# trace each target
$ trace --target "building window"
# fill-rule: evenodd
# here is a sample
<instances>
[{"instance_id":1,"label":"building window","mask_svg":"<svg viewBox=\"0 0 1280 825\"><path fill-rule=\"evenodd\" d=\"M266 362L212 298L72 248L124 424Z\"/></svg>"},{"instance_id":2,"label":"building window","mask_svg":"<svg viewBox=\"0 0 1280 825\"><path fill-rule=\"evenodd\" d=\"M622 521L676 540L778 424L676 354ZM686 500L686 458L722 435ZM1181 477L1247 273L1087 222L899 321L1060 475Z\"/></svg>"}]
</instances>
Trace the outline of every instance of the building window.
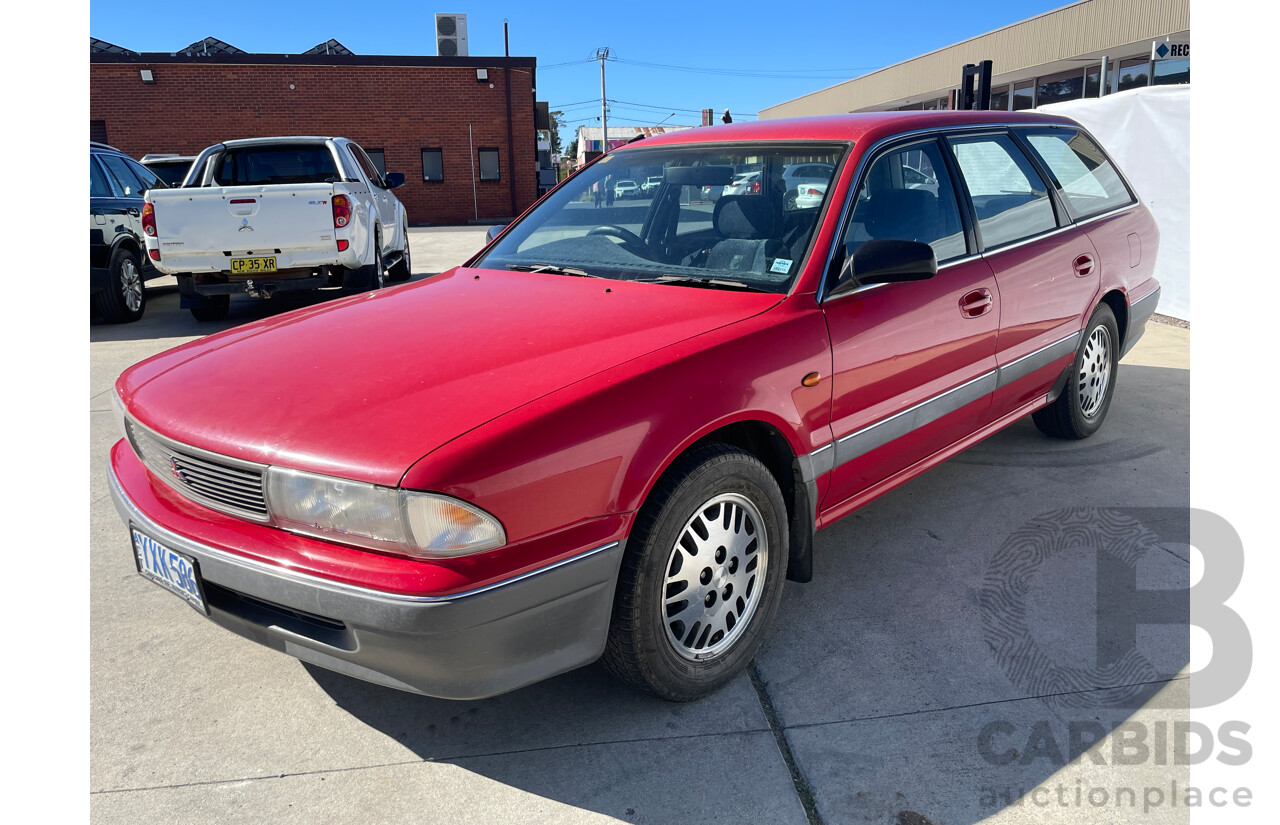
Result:
<instances>
[{"instance_id":1,"label":"building window","mask_svg":"<svg viewBox=\"0 0 1280 825\"><path fill-rule=\"evenodd\" d=\"M1148 86L1148 78L1149 60L1144 58L1124 60L1120 64L1117 91L1125 91L1130 89Z\"/></svg>"},{"instance_id":2,"label":"building window","mask_svg":"<svg viewBox=\"0 0 1280 825\"><path fill-rule=\"evenodd\" d=\"M495 148L482 148L478 150L480 173L480 181L496 181L500 179L499 171L500 167L499 160L499 150Z\"/></svg>"},{"instance_id":3,"label":"building window","mask_svg":"<svg viewBox=\"0 0 1280 825\"><path fill-rule=\"evenodd\" d=\"M385 153L383 149L366 149L365 152L369 159L373 164L381 178L385 179L386 174Z\"/></svg>"},{"instance_id":4,"label":"building window","mask_svg":"<svg viewBox=\"0 0 1280 825\"><path fill-rule=\"evenodd\" d=\"M1085 76L1085 89L1084 96L1087 98L1094 98L1099 97L1100 93L1101 73L1101 65L1096 65L1086 69Z\"/></svg>"},{"instance_id":5,"label":"building window","mask_svg":"<svg viewBox=\"0 0 1280 825\"><path fill-rule=\"evenodd\" d=\"M1007 111L1009 109L1010 93L1010 86L1006 84L992 87L989 109L992 110Z\"/></svg>"},{"instance_id":6,"label":"building window","mask_svg":"<svg viewBox=\"0 0 1280 825\"><path fill-rule=\"evenodd\" d=\"M1185 84L1190 82L1190 70L1189 59L1167 59L1155 62L1154 81L1155 85Z\"/></svg>"},{"instance_id":7,"label":"building window","mask_svg":"<svg viewBox=\"0 0 1280 825\"><path fill-rule=\"evenodd\" d=\"M109 143L108 138L105 120L90 120L90 142Z\"/></svg>"},{"instance_id":8,"label":"building window","mask_svg":"<svg viewBox=\"0 0 1280 825\"><path fill-rule=\"evenodd\" d=\"M1084 96L1084 72L1080 69L1073 69L1068 71L1038 78L1036 89L1036 102L1039 106L1057 102L1080 99Z\"/></svg>"},{"instance_id":9,"label":"building window","mask_svg":"<svg viewBox=\"0 0 1280 825\"><path fill-rule=\"evenodd\" d=\"M1014 86L1012 101L1012 110L1017 111L1032 109L1035 105L1034 93L1035 93L1035 81L1025 81Z\"/></svg>"},{"instance_id":10,"label":"building window","mask_svg":"<svg viewBox=\"0 0 1280 825\"><path fill-rule=\"evenodd\" d=\"M421 150L422 157L423 177L424 181L436 182L443 181L443 172L442 149L436 148L425 148Z\"/></svg>"}]
</instances>

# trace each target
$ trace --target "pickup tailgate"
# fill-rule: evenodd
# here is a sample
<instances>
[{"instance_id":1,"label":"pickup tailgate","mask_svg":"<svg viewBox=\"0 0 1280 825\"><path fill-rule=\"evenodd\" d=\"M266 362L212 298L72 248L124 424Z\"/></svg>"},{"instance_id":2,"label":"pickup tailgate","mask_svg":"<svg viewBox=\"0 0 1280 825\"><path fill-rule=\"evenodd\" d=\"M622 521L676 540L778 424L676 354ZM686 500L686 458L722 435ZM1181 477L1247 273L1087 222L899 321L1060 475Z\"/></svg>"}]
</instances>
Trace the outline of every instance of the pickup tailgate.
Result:
<instances>
[{"instance_id":1,"label":"pickup tailgate","mask_svg":"<svg viewBox=\"0 0 1280 825\"><path fill-rule=\"evenodd\" d=\"M336 263L338 255L332 209L333 183L310 183L226 187L152 190L146 194L155 211L156 237L148 240L148 247L160 250L159 269L169 272L230 271L233 258L275 256L278 270Z\"/></svg>"}]
</instances>

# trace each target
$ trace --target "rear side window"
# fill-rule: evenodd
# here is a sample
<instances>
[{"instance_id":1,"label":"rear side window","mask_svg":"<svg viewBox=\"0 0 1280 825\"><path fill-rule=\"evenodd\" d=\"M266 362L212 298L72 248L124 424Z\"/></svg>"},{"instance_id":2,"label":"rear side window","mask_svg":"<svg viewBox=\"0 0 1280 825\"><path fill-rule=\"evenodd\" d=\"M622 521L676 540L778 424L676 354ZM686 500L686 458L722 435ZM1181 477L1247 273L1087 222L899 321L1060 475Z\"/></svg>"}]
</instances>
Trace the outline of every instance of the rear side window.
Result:
<instances>
[{"instance_id":1,"label":"rear side window","mask_svg":"<svg viewBox=\"0 0 1280 825\"><path fill-rule=\"evenodd\" d=\"M1082 133L1074 130L1055 130L1048 133L1035 133L1026 135L1027 141L1056 179L1074 217L1082 218L1130 204L1134 201L1116 170L1099 146Z\"/></svg>"},{"instance_id":2,"label":"rear side window","mask_svg":"<svg viewBox=\"0 0 1280 825\"><path fill-rule=\"evenodd\" d=\"M307 144L303 145L278 145L227 149L220 159L213 177L216 185L224 186L323 183L342 179L332 154L326 145Z\"/></svg>"},{"instance_id":3,"label":"rear side window","mask_svg":"<svg viewBox=\"0 0 1280 825\"><path fill-rule=\"evenodd\" d=\"M89 164L90 168L91 190L90 197L113 197L113 193L101 168L91 155Z\"/></svg>"},{"instance_id":4,"label":"rear side window","mask_svg":"<svg viewBox=\"0 0 1280 825\"><path fill-rule=\"evenodd\" d=\"M977 217L982 244L987 250L1055 229L1057 225L1047 187L1028 159L1006 134L970 138L954 138L949 141L969 192Z\"/></svg>"},{"instance_id":5,"label":"rear side window","mask_svg":"<svg viewBox=\"0 0 1280 825\"><path fill-rule=\"evenodd\" d=\"M141 195L147 187L139 180L130 167L121 157L108 154L99 156L118 185L119 190L124 196L137 197Z\"/></svg>"}]
</instances>

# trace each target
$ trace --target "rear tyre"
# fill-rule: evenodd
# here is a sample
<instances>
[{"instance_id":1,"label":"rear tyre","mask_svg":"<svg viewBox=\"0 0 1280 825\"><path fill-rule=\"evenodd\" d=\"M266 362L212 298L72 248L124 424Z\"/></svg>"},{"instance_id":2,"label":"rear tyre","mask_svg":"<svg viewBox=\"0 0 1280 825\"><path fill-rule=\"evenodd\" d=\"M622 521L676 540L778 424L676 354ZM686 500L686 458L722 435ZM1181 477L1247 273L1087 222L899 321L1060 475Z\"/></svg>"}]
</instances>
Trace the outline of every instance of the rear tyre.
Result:
<instances>
[{"instance_id":1,"label":"rear tyre","mask_svg":"<svg viewBox=\"0 0 1280 825\"><path fill-rule=\"evenodd\" d=\"M758 649L778 609L788 560L786 510L777 481L757 458L738 448L716 442L694 449L669 470L640 511L622 563L603 663L610 671L639 690L672 701L691 701L719 689L742 671Z\"/></svg>"},{"instance_id":2,"label":"rear tyre","mask_svg":"<svg viewBox=\"0 0 1280 825\"><path fill-rule=\"evenodd\" d=\"M1114 393L1118 369L1120 339L1114 313L1108 305L1100 304L1094 312L1087 326L1066 386L1057 400L1052 404L1033 413L1033 421L1040 430L1051 437L1070 439L1084 439L1100 429L1107 414Z\"/></svg>"},{"instance_id":3,"label":"rear tyre","mask_svg":"<svg viewBox=\"0 0 1280 825\"><path fill-rule=\"evenodd\" d=\"M130 323L139 320L145 311L146 296L141 273L140 259L137 253L124 247L118 247L110 256L106 289L94 296L93 309L108 323Z\"/></svg>"},{"instance_id":4,"label":"rear tyre","mask_svg":"<svg viewBox=\"0 0 1280 825\"><path fill-rule=\"evenodd\" d=\"M393 282L403 282L409 280L412 274L411 270L410 247L406 226L402 229L402 234L404 238L404 244L403 257L395 264L388 268L387 273L387 280Z\"/></svg>"},{"instance_id":5,"label":"rear tyre","mask_svg":"<svg viewBox=\"0 0 1280 825\"><path fill-rule=\"evenodd\" d=\"M217 321L225 319L229 313L230 295L205 296L206 305L198 307L192 307L190 311L195 319L202 322Z\"/></svg>"},{"instance_id":6,"label":"rear tyre","mask_svg":"<svg viewBox=\"0 0 1280 825\"><path fill-rule=\"evenodd\" d=\"M381 289L384 283L385 271L382 263L381 240L379 232L375 232L373 261L371 264L354 269L346 269L344 276L343 286L345 293L354 294Z\"/></svg>"}]
</instances>

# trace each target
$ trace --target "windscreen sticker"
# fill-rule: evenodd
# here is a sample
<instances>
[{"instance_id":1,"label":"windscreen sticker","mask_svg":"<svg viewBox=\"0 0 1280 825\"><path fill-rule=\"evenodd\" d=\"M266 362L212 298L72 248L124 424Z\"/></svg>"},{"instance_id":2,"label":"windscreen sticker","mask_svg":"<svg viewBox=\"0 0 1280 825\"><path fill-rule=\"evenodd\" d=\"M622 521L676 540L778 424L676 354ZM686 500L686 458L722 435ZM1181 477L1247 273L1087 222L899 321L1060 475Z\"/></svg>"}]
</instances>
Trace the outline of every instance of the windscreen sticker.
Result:
<instances>
[{"instance_id":1,"label":"windscreen sticker","mask_svg":"<svg viewBox=\"0 0 1280 825\"><path fill-rule=\"evenodd\" d=\"M793 262L793 261L789 259L776 258L774 261L770 269L772 273L788 274Z\"/></svg>"}]
</instances>

